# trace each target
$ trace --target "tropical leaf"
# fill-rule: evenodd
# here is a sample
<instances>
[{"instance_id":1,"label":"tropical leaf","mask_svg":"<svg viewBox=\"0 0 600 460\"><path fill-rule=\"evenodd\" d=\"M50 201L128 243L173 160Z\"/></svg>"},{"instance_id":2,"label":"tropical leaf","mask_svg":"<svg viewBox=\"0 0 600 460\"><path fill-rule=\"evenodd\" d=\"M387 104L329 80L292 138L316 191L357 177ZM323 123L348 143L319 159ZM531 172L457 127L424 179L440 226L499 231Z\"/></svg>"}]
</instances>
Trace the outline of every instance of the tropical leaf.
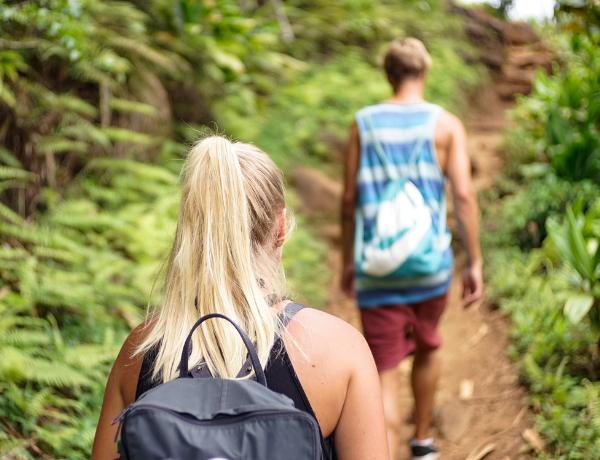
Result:
<instances>
[{"instance_id":1,"label":"tropical leaf","mask_svg":"<svg viewBox=\"0 0 600 460\"><path fill-rule=\"evenodd\" d=\"M591 259L581 232L571 206L567 206L566 214L568 225L568 234L571 251L573 255L574 268L587 280L593 280L593 273L591 270Z\"/></svg>"},{"instance_id":2,"label":"tropical leaf","mask_svg":"<svg viewBox=\"0 0 600 460\"><path fill-rule=\"evenodd\" d=\"M571 322L575 324L582 320L585 316L591 309L594 302L594 297L590 295L584 294L577 294L570 297L567 301L564 308L564 312Z\"/></svg>"}]
</instances>

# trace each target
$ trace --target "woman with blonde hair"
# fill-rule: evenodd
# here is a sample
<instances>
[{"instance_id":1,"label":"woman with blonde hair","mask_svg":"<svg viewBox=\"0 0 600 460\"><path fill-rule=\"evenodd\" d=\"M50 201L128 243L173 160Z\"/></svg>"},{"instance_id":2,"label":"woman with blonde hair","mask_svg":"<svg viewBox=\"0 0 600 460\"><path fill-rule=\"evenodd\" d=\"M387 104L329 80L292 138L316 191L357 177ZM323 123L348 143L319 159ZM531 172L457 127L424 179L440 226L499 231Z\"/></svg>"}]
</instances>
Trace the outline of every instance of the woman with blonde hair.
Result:
<instances>
[{"instance_id":1,"label":"woman with blonde hair","mask_svg":"<svg viewBox=\"0 0 600 460\"><path fill-rule=\"evenodd\" d=\"M249 144L233 143L223 137L213 136L203 140L192 148L185 167L177 229L167 268L162 308L131 333L118 355L108 381L92 454L92 460L111 460L117 457L115 438L117 427L110 423L124 408L150 389L177 378L182 349L188 333L199 318L210 313L223 314L237 323L253 342L265 373L268 387L291 398L297 408L315 418L320 426L324 458L355 459L388 459L388 451L378 375L371 353L361 334L343 321L314 309L302 308L287 322L284 314L291 301L282 296L280 261L286 230L283 176L271 159L259 149ZM203 362L214 377L236 379L246 359L246 350L236 331L224 321L204 322L193 336L189 361L191 369Z\"/></svg>"}]
</instances>

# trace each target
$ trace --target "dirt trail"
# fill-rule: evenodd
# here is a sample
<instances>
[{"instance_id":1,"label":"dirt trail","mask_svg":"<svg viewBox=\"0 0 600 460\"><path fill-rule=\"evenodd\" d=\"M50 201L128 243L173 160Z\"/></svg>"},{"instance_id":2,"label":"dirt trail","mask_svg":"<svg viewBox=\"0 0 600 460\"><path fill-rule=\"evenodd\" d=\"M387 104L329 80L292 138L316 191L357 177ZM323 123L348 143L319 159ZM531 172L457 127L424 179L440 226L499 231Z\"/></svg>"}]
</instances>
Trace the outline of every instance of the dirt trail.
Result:
<instances>
[{"instance_id":1,"label":"dirt trail","mask_svg":"<svg viewBox=\"0 0 600 460\"><path fill-rule=\"evenodd\" d=\"M457 268L451 292L451 300L442 320L441 327L444 344L441 351L442 373L437 392L433 431L444 460L466 460L470 454L477 454L492 444L494 448L484 459L488 460L529 459L528 454L518 452L524 444L521 434L529 425L524 399L525 391L519 387L514 367L506 357L509 344L507 319L498 310L494 311L485 299L467 310L461 308L460 297L462 289L460 272L461 256L457 254ZM509 106L498 97L491 86L477 106L486 107L485 111L473 109L466 120L469 142L468 147L473 163L474 184L479 193L491 186L501 163L496 151L503 138L502 131L508 125L503 113ZM331 296L327 311L361 329L360 316L353 300L346 298L339 288L340 276L340 256L338 248L332 248L329 254L329 262L335 273L330 290ZM408 443L414 429L412 418L413 403L409 384L411 361L410 357L398 367L402 384L399 393L399 402L404 421L401 432L400 459L410 459ZM459 397L460 385L463 380L471 380L474 384L472 399L463 401Z\"/></svg>"}]
</instances>

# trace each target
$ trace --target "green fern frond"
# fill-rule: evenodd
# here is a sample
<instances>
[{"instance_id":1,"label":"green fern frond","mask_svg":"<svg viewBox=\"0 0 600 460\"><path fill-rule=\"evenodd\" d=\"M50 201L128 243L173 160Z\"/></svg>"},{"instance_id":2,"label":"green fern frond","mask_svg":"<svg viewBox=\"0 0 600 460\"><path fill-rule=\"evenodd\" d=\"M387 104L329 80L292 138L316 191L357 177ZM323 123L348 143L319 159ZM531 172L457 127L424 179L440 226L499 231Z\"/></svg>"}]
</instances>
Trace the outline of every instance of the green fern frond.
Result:
<instances>
[{"instance_id":1,"label":"green fern frond","mask_svg":"<svg viewBox=\"0 0 600 460\"><path fill-rule=\"evenodd\" d=\"M60 423L72 425L76 423L76 419L71 415L65 412L61 412L55 408L47 407L40 411L37 415L44 418L47 425L51 421L55 423L60 422Z\"/></svg>"},{"instance_id":2,"label":"green fern frond","mask_svg":"<svg viewBox=\"0 0 600 460\"><path fill-rule=\"evenodd\" d=\"M12 331L3 333L0 339L0 344L5 344L22 347L30 347L44 345L50 343L49 339L47 336L36 331L18 330L14 330Z\"/></svg>"},{"instance_id":3,"label":"green fern frond","mask_svg":"<svg viewBox=\"0 0 600 460\"><path fill-rule=\"evenodd\" d=\"M33 251L36 256L74 264L80 264L84 258L82 254L60 249L57 249L40 246L36 246Z\"/></svg>"},{"instance_id":4,"label":"green fern frond","mask_svg":"<svg viewBox=\"0 0 600 460\"><path fill-rule=\"evenodd\" d=\"M80 199L75 199L63 201L54 211L55 214L67 214L77 216L84 216L95 215L100 212L98 205L90 200L83 198L78 198Z\"/></svg>"},{"instance_id":5,"label":"green fern frond","mask_svg":"<svg viewBox=\"0 0 600 460\"><path fill-rule=\"evenodd\" d=\"M62 336L55 317L52 313L48 313L47 317L52 329L53 334L54 344L57 349L62 349L64 344Z\"/></svg>"},{"instance_id":6,"label":"green fern frond","mask_svg":"<svg viewBox=\"0 0 600 460\"><path fill-rule=\"evenodd\" d=\"M71 94L63 93L56 96L55 103L55 107L58 107L70 111L93 118L98 115L98 109L82 99Z\"/></svg>"},{"instance_id":7,"label":"green fern frond","mask_svg":"<svg viewBox=\"0 0 600 460\"><path fill-rule=\"evenodd\" d=\"M0 161L8 166L15 168L22 169L23 167L21 163L11 151L0 145Z\"/></svg>"},{"instance_id":8,"label":"green fern frond","mask_svg":"<svg viewBox=\"0 0 600 460\"><path fill-rule=\"evenodd\" d=\"M81 186L84 191L95 201L106 202L111 205L116 205L122 202L123 198L118 190L111 187L106 187L98 186L96 182L91 180L86 179L81 182Z\"/></svg>"},{"instance_id":9,"label":"green fern frond","mask_svg":"<svg viewBox=\"0 0 600 460\"><path fill-rule=\"evenodd\" d=\"M111 283L103 284L102 293L107 299L116 298L124 298L135 299L140 296L136 289L129 286L123 284Z\"/></svg>"},{"instance_id":10,"label":"green fern frond","mask_svg":"<svg viewBox=\"0 0 600 460\"><path fill-rule=\"evenodd\" d=\"M144 320L144 310L133 304L126 302L121 301L117 302L116 306L118 310L121 315L126 321L130 328L133 329L140 325Z\"/></svg>"},{"instance_id":11,"label":"green fern frond","mask_svg":"<svg viewBox=\"0 0 600 460\"><path fill-rule=\"evenodd\" d=\"M4 204L0 203L0 217L3 217L12 223L21 227L23 227L26 225L26 221L16 213Z\"/></svg>"},{"instance_id":12,"label":"green fern frond","mask_svg":"<svg viewBox=\"0 0 600 460\"><path fill-rule=\"evenodd\" d=\"M583 379L582 384L585 388L589 403L588 407L590 414L592 426L593 426L596 432L596 435L600 436L600 398L598 390L588 379Z\"/></svg>"},{"instance_id":13,"label":"green fern frond","mask_svg":"<svg viewBox=\"0 0 600 460\"><path fill-rule=\"evenodd\" d=\"M109 151L111 147L110 139L106 136L102 130L86 120L81 119L61 130L62 135L71 137L79 141L84 141L101 145L105 151Z\"/></svg>"},{"instance_id":14,"label":"green fern frond","mask_svg":"<svg viewBox=\"0 0 600 460\"><path fill-rule=\"evenodd\" d=\"M4 102L7 106L13 109L17 107L17 101L14 92L5 84L0 81L0 100Z\"/></svg>"},{"instance_id":15,"label":"green fern frond","mask_svg":"<svg viewBox=\"0 0 600 460\"><path fill-rule=\"evenodd\" d=\"M52 424L47 424L42 427L38 426L33 426L31 427L37 439L56 450L59 451L63 450L67 445L72 444L73 440L77 438L79 434L77 428L71 427L67 428L60 425Z\"/></svg>"},{"instance_id":16,"label":"green fern frond","mask_svg":"<svg viewBox=\"0 0 600 460\"><path fill-rule=\"evenodd\" d=\"M28 188L30 184L26 181L15 179L17 180L10 180L0 181L0 193L1 193L6 190L16 188Z\"/></svg>"},{"instance_id":17,"label":"green fern frond","mask_svg":"<svg viewBox=\"0 0 600 460\"><path fill-rule=\"evenodd\" d=\"M149 104L127 100L128 99L115 98L111 98L109 105L113 110L120 112L127 113L137 113L155 118L159 116L160 112L156 108Z\"/></svg>"},{"instance_id":18,"label":"green fern frond","mask_svg":"<svg viewBox=\"0 0 600 460\"><path fill-rule=\"evenodd\" d=\"M0 437L0 458L4 459L27 460L31 458L29 453L27 449L31 446L31 441L27 439L17 438L10 438L12 437L4 438Z\"/></svg>"},{"instance_id":19,"label":"green fern frond","mask_svg":"<svg viewBox=\"0 0 600 460\"><path fill-rule=\"evenodd\" d=\"M112 169L122 171L128 171L133 173L137 176L144 179L153 179L176 185L178 179L176 174L162 167L129 160L110 158L96 158L89 162L85 169L88 170L97 170Z\"/></svg>"},{"instance_id":20,"label":"green fern frond","mask_svg":"<svg viewBox=\"0 0 600 460\"><path fill-rule=\"evenodd\" d=\"M25 26L30 26L31 16L23 11L22 9L16 6L9 8L5 8L8 10L5 15L5 19L7 22L10 21Z\"/></svg>"},{"instance_id":21,"label":"green fern frond","mask_svg":"<svg viewBox=\"0 0 600 460\"><path fill-rule=\"evenodd\" d=\"M79 434L81 440L84 445L92 445L95 438L96 430L95 428L88 428L88 429L81 431Z\"/></svg>"},{"instance_id":22,"label":"green fern frond","mask_svg":"<svg viewBox=\"0 0 600 460\"><path fill-rule=\"evenodd\" d=\"M31 257L24 262L20 264L20 289L22 297L28 305L33 306L34 304L34 294L37 287L37 277L35 270L37 264L37 260L35 257Z\"/></svg>"},{"instance_id":23,"label":"green fern frond","mask_svg":"<svg viewBox=\"0 0 600 460\"><path fill-rule=\"evenodd\" d=\"M0 259L9 260L22 260L27 259L30 255L25 249L17 248L4 247L0 247Z\"/></svg>"},{"instance_id":24,"label":"green fern frond","mask_svg":"<svg viewBox=\"0 0 600 460\"><path fill-rule=\"evenodd\" d=\"M40 318L36 318L31 316L18 316L13 314L9 316L0 316L0 331L3 333L8 333L7 331L14 330L15 326L25 328L33 328L42 329L48 327L48 323L44 320ZM19 313L14 311L11 313ZM31 309L27 308L28 312Z\"/></svg>"},{"instance_id":25,"label":"green fern frond","mask_svg":"<svg viewBox=\"0 0 600 460\"><path fill-rule=\"evenodd\" d=\"M83 385L87 386L92 383L85 375L69 366L55 361L47 361L39 359L29 358L26 361L26 366L24 370L24 374L27 380L58 387L68 386Z\"/></svg>"},{"instance_id":26,"label":"green fern frond","mask_svg":"<svg viewBox=\"0 0 600 460\"><path fill-rule=\"evenodd\" d=\"M93 288L89 285L81 284L53 283L51 279L44 279L37 288L34 293L34 301L38 304L46 305L79 313L81 314L86 313L101 312L105 310L100 304L96 302Z\"/></svg>"},{"instance_id":27,"label":"green fern frond","mask_svg":"<svg viewBox=\"0 0 600 460\"><path fill-rule=\"evenodd\" d=\"M0 234L13 237L22 243L31 243L49 246L49 242L50 233L46 230L31 224L27 228L6 224L0 221Z\"/></svg>"},{"instance_id":28,"label":"green fern frond","mask_svg":"<svg viewBox=\"0 0 600 460\"><path fill-rule=\"evenodd\" d=\"M536 362L531 354L527 354L524 359L523 362L527 376L529 377L533 384L539 385L543 385L544 379L544 375L542 370Z\"/></svg>"},{"instance_id":29,"label":"green fern frond","mask_svg":"<svg viewBox=\"0 0 600 460\"><path fill-rule=\"evenodd\" d=\"M39 140L36 145L36 149L38 153L43 154L49 153L68 152L87 153L90 145L85 142L72 140L64 138L46 137Z\"/></svg>"},{"instance_id":30,"label":"green fern frond","mask_svg":"<svg viewBox=\"0 0 600 460\"><path fill-rule=\"evenodd\" d=\"M91 14L102 24L121 24L139 33L144 24L149 21L148 15L134 5L121 1L106 1L102 2L91 2L88 7Z\"/></svg>"},{"instance_id":31,"label":"green fern frond","mask_svg":"<svg viewBox=\"0 0 600 460\"><path fill-rule=\"evenodd\" d=\"M2 270L13 271L18 269L18 263L16 262L8 261L4 261L0 260L0 270Z\"/></svg>"},{"instance_id":32,"label":"green fern frond","mask_svg":"<svg viewBox=\"0 0 600 460\"><path fill-rule=\"evenodd\" d=\"M103 345L109 347L107 346L119 345L115 343L115 333L113 329L111 328L106 328L104 332Z\"/></svg>"},{"instance_id":33,"label":"green fern frond","mask_svg":"<svg viewBox=\"0 0 600 460\"><path fill-rule=\"evenodd\" d=\"M556 385L560 383L562 379L565 368L570 359L569 356L565 356L561 361L556 371L555 376L555 383Z\"/></svg>"},{"instance_id":34,"label":"green fern frond","mask_svg":"<svg viewBox=\"0 0 600 460\"><path fill-rule=\"evenodd\" d=\"M93 255L96 251L92 248L86 245L85 236L81 234L81 232L68 228L62 228L60 233L53 233L51 239L51 247L68 251L80 254L83 256L88 256Z\"/></svg>"},{"instance_id":35,"label":"green fern frond","mask_svg":"<svg viewBox=\"0 0 600 460\"><path fill-rule=\"evenodd\" d=\"M150 145L156 143L156 139L152 136L127 129L123 128L113 127L106 127L103 131L110 140L117 142L123 142L139 144L144 145Z\"/></svg>"},{"instance_id":36,"label":"green fern frond","mask_svg":"<svg viewBox=\"0 0 600 460\"><path fill-rule=\"evenodd\" d=\"M35 417L39 417L45 409L44 405L45 406L49 397L52 393L52 389L47 387L42 389L36 393L26 398L28 404L24 404L24 414Z\"/></svg>"},{"instance_id":37,"label":"green fern frond","mask_svg":"<svg viewBox=\"0 0 600 460\"><path fill-rule=\"evenodd\" d=\"M0 179L4 180L9 179L25 180L30 181L36 181L38 178L38 174L33 173L19 168L0 166Z\"/></svg>"},{"instance_id":38,"label":"green fern frond","mask_svg":"<svg viewBox=\"0 0 600 460\"><path fill-rule=\"evenodd\" d=\"M67 68L67 73L71 76L77 79L88 82L98 84L98 85L103 84L105 85L114 92L118 91L120 84L109 74L100 70L87 61L80 61Z\"/></svg>"},{"instance_id":39,"label":"green fern frond","mask_svg":"<svg viewBox=\"0 0 600 460\"><path fill-rule=\"evenodd\" d=\"M120 346L90 345L83 345L69 349L65 354L65 362L70 365L83 369L93 369L98 367L99 365L111 362L115 359L120 349Z\"/></svg>"},{"instance_id":40,"label":"green fern frond","mask_svg":"<svg viewBox=\"0 0 600 460\"><path fill-rule=\"evenodd\" d=\"M86 216L82 214L75 215L67 213L61 212L53 215L51 219L53 223L68 227L82 231L97 229L103 229L108 228L116 224L115 220L111 216L104 214L97 214Z\"/></svg>"},{"instance_id":41,"label":"green fern frond","mask_svg":"<svg viewBox=\"0 0 600 460\"><path fill-rule=\"evenodd\" d=\"M69 54L67 50L63 47L58 45L49 45L44 51L41 57L45 60L48 60L54 57L61 59L59 60L68 61L69 59Z\"/></svg>"},{"instance_id":42,"label":"green fern frond","mask_svg":"<svg viewBox=\"0 0 600 460\"><path fill-rule=\"evenodd\" d=\"M172 185L162 183L158 183L154 181L145 180L140 177L129 177L122 175L121 176L113 177L111 186L124 191L128 189L134 191L142 192L142 196L141 199L137 200L136 206L145 206L144 200L145 202L149 198L153 198L174 192Z\"/></svg>"},{"instance_id":43,"label":"green fern frond","mask_svg":"<svg viewBox=\"0 0 600 460\"><path fill-rule=\"evenodd\" d=\"M21 79L20 83L27 92L29 96L35 99L43 106L47 107L51 107L55 103L56 99L56 94L52 91L41 84L33 80L27 79Z\"/></svg>"},{"instance_id":44,"label":"green fern frond","mask_svg":"<svg viewBox=\"0 0 600 460\"><path fill-rule=\"evenodd\" d=\"M173 60L171 59L163 53L137 40L136 40L121 36L113 36L111 37L107 37L107 44L112 47L128 51L144 59L168 70L173 71L177 70Z\"/></svg>"},{"instance_id":45,"label":"green fern frond","mask_svg":"<svg viewBox=\"0 0 600 460\"><path fill-rule=\"evenodd\" d=\"M132 266L132 262L130 260L120 257L113 253L107 253L109 254L104 254L90 261L89 267L93 274L95 282L100 283L110 282L112 277L120 273L122 273Z\"/></svg>"},{"instance_id":46,"label":"green fern frond","mask_svg":"<svg viewBox=\"0 0 600 460\"><path fill-rule=\"evenodd\" d=\"M77 400L64 398L58 395L53 392L47 399L48 404L54 407L58 408L71 410L80 412L85 410L85 406L82 402Z\"/></svg>"}]
</instances>

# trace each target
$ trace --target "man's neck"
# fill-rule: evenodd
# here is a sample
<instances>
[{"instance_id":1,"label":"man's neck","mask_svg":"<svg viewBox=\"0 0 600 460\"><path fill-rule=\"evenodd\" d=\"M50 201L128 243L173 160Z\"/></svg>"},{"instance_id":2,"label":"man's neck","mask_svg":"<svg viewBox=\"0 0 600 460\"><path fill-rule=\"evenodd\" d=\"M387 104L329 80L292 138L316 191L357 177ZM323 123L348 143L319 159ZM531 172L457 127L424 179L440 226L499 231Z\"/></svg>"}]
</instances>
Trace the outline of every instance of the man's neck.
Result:
<instances>
[{"instance_id":1,"label":"man's neck","mask_svg":"<svg viewBox=\"0 0 600 460\"><path fill-rule=\"evenodd\" d=\"M424 81L421 79L410 79L401 84L398 88L396 88L394 96L385 102L406 103L419 103L424 102Z\"/></svg>"}]
</instances>

